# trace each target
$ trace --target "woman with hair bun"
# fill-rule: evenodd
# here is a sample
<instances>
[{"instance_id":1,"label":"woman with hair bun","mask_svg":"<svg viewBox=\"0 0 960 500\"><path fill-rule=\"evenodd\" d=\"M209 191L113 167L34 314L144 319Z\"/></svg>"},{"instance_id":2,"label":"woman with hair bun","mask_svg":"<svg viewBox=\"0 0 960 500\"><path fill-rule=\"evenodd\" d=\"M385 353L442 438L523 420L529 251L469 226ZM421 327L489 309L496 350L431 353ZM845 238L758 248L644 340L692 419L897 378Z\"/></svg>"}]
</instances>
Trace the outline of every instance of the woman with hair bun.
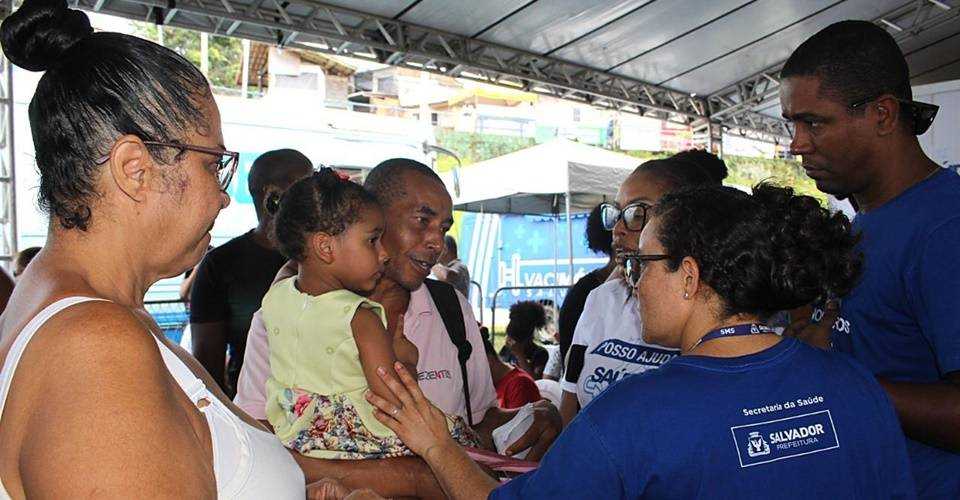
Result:
<instances>
[{"instance_id":1,"label":"woman with hair bun","mask_svg":"<svg viewBox=\"0 0 960 500\"><path fill-rule=\"evenodd\" d=\"M664 159L647 161L636 168L620 187L615 202L600 205L600 214L604 227L612 232L613 257L621 267L612 273L607 281L590 292L585 301L581 315L576 324L571 344L566 357L565 370L561 383L563 391L560 413L566 426L579 411L610 386L627 376L659 367L677 355L676 351L646 342L640 335L642 320L631 292L622 275L623 255L636 251L637 239L647 220L650 210L664 194L695 186L712 185L719 186L728 173L724 162L716 156L701 150L687 150Z\"/></svg>"},{"instance_id":2,"label":"woman with hair bun","mask_svg":"<svg viewBox=\"0 0 960 500\"><path fill-rule=\"evenodd\" d=\"M148 288L162 278L175 276L196 265L207 248L215 218L230 202L226 191L237 165L238 154L224 149L219 113L206 79L197 68L171 50L133 36L93 31L85 13L67 8L65 0L28 0L0 26L0 42L9 60L25 69L44 72L29 106L29 115L40 178L39 204L50 216L48 238L43 250L22 275L0 323L0 498L124 497L129 498L305 498L304 474L278 440L228 400L211 378L190 355L166 339L143 305Z\"/></svg>"},{"instance_id":3,"label":"woman with hair bun","mask_svg":"<svg viewBox=\"0 0 960 500\"><path fill-rule=\"evenodd\" d=\"M751 195L729 187L704 187L663 196L642 231L638 252L623 256L643 319L642 334L646 341L679 349L682 354L661 367L622 380L592 401L560 435L536 470L497 488L440 431L443 421L422 397L410 373L399 370L403 383L384 377L403 404L398 411L386 400L371 398L380 411L378 417L429 463L445 486L458 477L457 488L447 492L457 498L522 498L559 498L586 491L593 498L797 498L896 499L916 497L904 437L888 397L867 370L842 354L820 350L793 339L780 337L763 323L770 313L849 291L861 270L849 222L842 214L831 215L811 197L794 195L791 189L760 184Z\"/></svg>"}]
</instances>

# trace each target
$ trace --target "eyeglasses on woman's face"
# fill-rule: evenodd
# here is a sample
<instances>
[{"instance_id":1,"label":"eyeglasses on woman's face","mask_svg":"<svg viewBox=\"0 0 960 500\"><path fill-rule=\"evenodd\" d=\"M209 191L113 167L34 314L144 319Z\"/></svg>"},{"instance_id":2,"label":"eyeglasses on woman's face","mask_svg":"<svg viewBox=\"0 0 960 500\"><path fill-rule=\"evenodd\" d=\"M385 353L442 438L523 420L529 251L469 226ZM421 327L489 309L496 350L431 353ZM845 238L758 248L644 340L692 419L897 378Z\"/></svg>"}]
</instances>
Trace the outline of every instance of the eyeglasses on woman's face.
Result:
<instances>
[{"instance_id":1,"label":"eyeglasses on woman's face","mask_svg":"<svg viewBox=\"0 0 960 500\"><path fill-rule=\"evenodd\" d=\"M623 255L624 263L624 275L630 287L635 288L639 282L642 273L645 267L647 262L671 259L671 255L661 254L650 254L628 253Z\"/></svg>"},{"instance_id":2,"label":"eyeglasses on woman's face","mask_svg":"<svg viewBox=\"0 0 960 500\"><path fill-rule=\"evenodd\" d=\"M603 203L601 206L601 220L605 229L609 231L612 231L617 222L622 219L626 228L631 231L639 231L643 229L647 219L648 211L651 207L649 204L637 202L629 204L622 209L611 203Z\"/></svg>"},{"instance_id":3,"label":"eyeglasses on woman's face","mask_svg":"<svg viewBox=\"0 0 960 500\"><path fill-rule=\"evenodd\" d=\"M210 155L217 157L216 174L219 186L221 191L226 191L230 184L238 166L239 160L239 153L235 152L196 145L173 142L143 141L144 145L156 147L164 147L178 149L182 151L192 151ZM99 165L109 160L109 154L98 159L95 164Z\"/></svg>"}]
</instances>

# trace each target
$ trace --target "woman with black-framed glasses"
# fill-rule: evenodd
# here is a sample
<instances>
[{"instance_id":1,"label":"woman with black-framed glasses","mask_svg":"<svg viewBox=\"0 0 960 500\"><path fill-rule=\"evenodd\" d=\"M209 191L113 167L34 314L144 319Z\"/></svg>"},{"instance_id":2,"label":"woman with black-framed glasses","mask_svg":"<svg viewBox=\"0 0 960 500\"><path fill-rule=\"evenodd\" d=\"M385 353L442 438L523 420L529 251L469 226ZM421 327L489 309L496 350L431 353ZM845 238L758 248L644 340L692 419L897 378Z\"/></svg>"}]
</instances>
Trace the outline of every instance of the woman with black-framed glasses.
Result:
<instances>
[{"instance_id":1,"label":"woman with black-framed glasses","mask_svg":"<svg viewBox=\"0 0 960 500\"><path fill-rule=\"evenodd\" d=\"M156 498L305 498L304 473L278 439L233 405L194 358L167 339L144 307L144 297L150 285L194 266L205 253L216 216L230 203L226 191L237 165L238 154L225 149L219 113L207 80L195 66L171 50L133 36L93 30L85 13L69 9L64 0L27 0L0 25L0 42L10 62L30 71L44 71L28 108L40 179L39 203L50 216L48 237L43 248L22 275L0 323L0 498L67 497Z\"/></svg>"},{"instance_id":2,"label":"woman with black-framed glasses","mask_svg":"<svg viewBox=\"0 0 960 500\"><path fill-rule=\"evenodd\" d=\"M412 450L423 457L439 479L454 499L565 498L578 495L593 498L887 499L916 499L904 438L889 398L872 375L843 354L817 349L795 339L778 337L764 322L769 313L850 291L861 269L849 221L842 214L832 215L811 197L794 195L791 189L760 184L751 195L731 187L703 187L663 196L642 231L637 254L625 255L644 320L642 332L646 340L681 349L682 354L660 368L627 378L594 400L561 434L535 470L500 486L474 465L445 432L443 415L430 405L409 373L398 369L401 379L380 375L401 403L399 407L377 396L368 398L378 407L377 418L397 433Z\"/></svg>"},{"instance_id":3,"label":"woman with black-framed glasses","mask_svg":"<svg viewBox=\"0 0 960 500\"><path fill-rule=\"evenodd\" d=\"M666 159L647 161L635 170L621 186L616 199L601 205L600 214L604 226L612 232L614 257L619 265L607 282L596 288L588 295L569 350L561 383L563 389L561 415L565 423L569 423L580 410L608 387L626 376L658 367L675 356L677 351L645 342L640 335L641 317L623 275L624 256L635 252L637 241L654 204L666 193L698 185L719 185L726 174L726 167L719 158L703 151L692 150L679 153Z\"/></svg>"}]
</instances>

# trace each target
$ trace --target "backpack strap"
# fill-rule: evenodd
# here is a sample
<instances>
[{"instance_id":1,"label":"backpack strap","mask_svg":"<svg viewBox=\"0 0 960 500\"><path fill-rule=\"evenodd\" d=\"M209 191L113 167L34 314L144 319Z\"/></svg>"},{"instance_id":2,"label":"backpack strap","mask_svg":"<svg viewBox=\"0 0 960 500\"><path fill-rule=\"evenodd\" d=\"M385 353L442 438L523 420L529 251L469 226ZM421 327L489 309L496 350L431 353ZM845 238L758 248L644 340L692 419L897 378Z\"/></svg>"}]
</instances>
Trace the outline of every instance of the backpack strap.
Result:
<instances>
[{"instance_id":1,"label":"backpack strap","mask_svg":"<svg viewBox=\"0 0 960 500\"><path fill-rule=\"evenodd\" d=\"M457 349L465 399L468 423L471 427L474 425L466 364L472 353L473 348L467 339L464 318L459 299L453 286L447 283L427 278L424 282L437 308L451 341Z\"/></svg>"}]
</instances>

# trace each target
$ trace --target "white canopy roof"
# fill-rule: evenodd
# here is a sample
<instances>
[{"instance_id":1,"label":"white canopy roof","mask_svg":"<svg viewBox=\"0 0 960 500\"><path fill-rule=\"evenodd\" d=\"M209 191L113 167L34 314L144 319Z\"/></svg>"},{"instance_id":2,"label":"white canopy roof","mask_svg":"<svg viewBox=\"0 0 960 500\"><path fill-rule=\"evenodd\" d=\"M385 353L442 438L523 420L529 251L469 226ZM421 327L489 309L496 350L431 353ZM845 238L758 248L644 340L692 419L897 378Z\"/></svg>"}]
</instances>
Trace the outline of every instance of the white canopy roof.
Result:
<instances>
[{"instance_id":1,"label":"white canopy roof","mask_svg":"<svg viewBox=\"0 0 960 500\"><path fill-rule=\"evenodd\" d=\"M569 192L571 196L571 212L587 212L600 202L613 199L620 185L641 162L638 158L563 139L558 139L465 167L459 170L459 194L455 188L452 173L445 174L445 183L454 195L455 209L476 212L524 214L545 214L566 212L564 196Z\"/></svg>"}]
</instances>

